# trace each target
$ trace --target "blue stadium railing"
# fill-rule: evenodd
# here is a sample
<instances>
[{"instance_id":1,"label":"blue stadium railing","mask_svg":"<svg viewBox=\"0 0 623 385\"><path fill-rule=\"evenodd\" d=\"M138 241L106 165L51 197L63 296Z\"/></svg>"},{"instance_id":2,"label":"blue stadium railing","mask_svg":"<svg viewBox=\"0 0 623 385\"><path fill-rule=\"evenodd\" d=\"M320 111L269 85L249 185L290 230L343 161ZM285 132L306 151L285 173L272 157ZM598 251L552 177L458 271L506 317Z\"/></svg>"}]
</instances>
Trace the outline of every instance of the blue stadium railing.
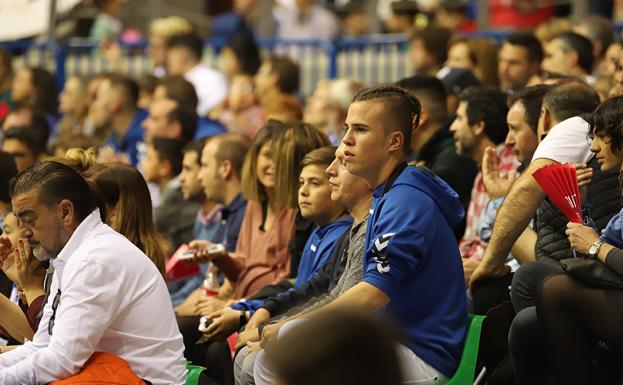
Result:
<instances>
[{"instance_id":1,"label":"blue stadium railing","mask_svg":"<svg viewBox=\"0 0 623 385\"><path fill-rule=\"evenodd\" d=\"M318 80L346 76L369 82L391 81L406 74L406 40L404 36L383 36L362 38L342 39L334 41L322 40L261 40L257 42L263 51L289 55L296 59L301 66L303 94L309 94ZM86 40L73 40L64 44L49 42L39 43L24 41L0 43L0 45L8 49L26 65L43 67L55 72L58 87L62 86L67 76L75 74L87 76L110 69L110 65L97 53L97 43ZM121 44L129 74L138 75L148 72L152 66L144 50L148 44L144 41L136 44ZM225 43L220 40L205 40L204 60L212 65L216 65L216 54Z\"/></svg>"},{"instance_id":2,"label":"blue stadium railing","mask_svg":"<svg viewBox=\"0 0 623 385\"><path fill-rule=\"evenodd\" d=\"M284 54L296 58L301 68L301 90L303 95L309 95L319 80L345 77L357 79L366 83L374 83L395 81L409 74L407 44L407 39L401 35L375 35L359 38L344 38L333 41L323 40L259 40L258 43L263 51ZM110 70L109 65L97 52L97 43L86 40L72 40L61 45L54 42L37 43L29 41L6 42L0 45L8 49L26 65L44 67L56 73L57 87L60 91L67 76L75 74L86 76L99 72ZM151 64L145 52L146 41L134 44L122 44L125 65L132 76L150 72ZM204 60L212 65L216 65L216 55L225 42L221 40L206 40L205 45ZM489 37L499 43L510 31L479 31L468 35ZM619 37L623 31L623 24L619 24L614 27Z\"/></svg>"}]
</instances>

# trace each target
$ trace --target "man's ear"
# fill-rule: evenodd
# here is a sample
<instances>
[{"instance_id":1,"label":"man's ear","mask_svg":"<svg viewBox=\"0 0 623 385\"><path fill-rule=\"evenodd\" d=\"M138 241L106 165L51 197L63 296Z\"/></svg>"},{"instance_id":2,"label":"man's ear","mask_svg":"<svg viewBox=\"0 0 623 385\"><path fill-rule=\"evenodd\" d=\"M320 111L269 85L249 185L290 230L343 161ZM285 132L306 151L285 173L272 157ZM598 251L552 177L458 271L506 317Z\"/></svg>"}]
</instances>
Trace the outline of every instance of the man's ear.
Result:
<instances>
[{"instance_id":1,"label":"man's ear","mask_svg":"<svg viewBox=\"0 0 623 385\"><path fill-rule=\"evenodd\" d=\"M472 126L474 134L478 136L482 134L483 136L484 134L485 125L484 121L481 121L473 125Z\"/></svg>"},{"instance_id":2,"label":"man's ear","mask_svg":"<svg viewBox=\"0 0 623 385\"><path fill-rule=\"evenodd\" d=\"M567 63L569 67L580 67L579 62L579 55L577 51L571 50L573 51L571 51L565 55L565 57L568 63Z\"/></svg>"},{"instance_id":3,"label":"man's ear","mask_svg":"<svg viewBox=\"0 0 623 385\"><path fill-rule=\"evenodd\" d=\"M390 134L389 143L389 147L388 149L390 153L395 152L402 151L402 148L405 141L405 136L403 132L399 131L394 131Z\"/></svg>"},{"instance_id":4,"label":"man's ear","mask_svg":"<svg viewBox=\"0 0 623 385\"><path fill-rule=\"evenodd\" d=\"M178 121L174 121L169 124L169 132L170 138L182 138L182 127L180 122Z\"/></svg>"},{"instance_id":5,"label":"man's ear","mask_svg":"<svg viewBox=\"0 0 623 385\"><path fill-rule=\"evenodd\" d=\"M540 73L540 63L537 61L532 63L531 62L530 67L532 76L536 75Z\"/></svg>"},{"instance_id":6,"label":"man's ear","mask_svg":"<svg viewBox=\"0 0 623 385\"><path fill-rule=\"evenodd\" d=\"M428 113L426 109L422 108L420 114L419 119L419 123L418 127L414 127L414 132L419 127L423 127L424 129L429 119L429 117Z\"/></svg>"},{"instance_id":7,"label":"man's ear","mask_svg":"<svg viewBox=\"0 0 623 385\"><path fill-rule=\"evenodd\" d=\"M116 113L120 111L121 111L122 107L123 104L121 99L119 98L117 98L117 99L111 102L112 111Z\"/></svg>"},{"instance_id":8,"label":"man's ear","mask_svg":"<svg viewBox=\"0 0 623 385\"><path fill-rule=\"evenodd\" d=\"M158 164L158 175L162 178L172 175L172 167L171 163L167 160L160 160Z\"/></svg>"},{"instance_id":9,"label":"man's ear","mask_svg":"<svg viewBox=\"0 0 623 385\"><path fill-rule=\"evenodd\" d=\"M61 221L64 225L69 226L73 223L74 219L74 206L71 201L67 199L63 199L58 205L59 214L60 214Z\"/></svg>"},{"instance_id":10,"label":"man's ear","mask_svg":"<svg viewBox=\"0 0 623 385\"><path fill-rule=\"evenodd\" d=\"M224 160L219 167L219 171L220 177L224 180L228 180L232 177L233 173L233 166L230 160Z\"/></svg>"},{"instance_id":11,"label":"man's ear","mask_svg":"<svg viewBox=\"0 0 623 385\"><path fill-rule=\"evenodd\" d=\"M272 84L275 88L279 88L279 76L275 73L271 73L271 82Z\"/></svg>"},{"instance_id":12,"label":"man's ear","mask_svg":"<svg viewBox=\"0 0 623 385\"><path fill-rule=\"evenodd\" d=\"M543 120L543 134L547 134L550 130L552 127L552 118L551 113L547 108L543 107L542 106L541 112L541 116Z\"/></svg>"},{"instance_id":13,"label":"man's ear","mask_svg":"<svg viewBox=\"0 0 623 385\"><path fill-rule=\"evenodd\" d=\"M593 47L593 51L594 57L598 57L600 52L602 51L603 46L602 42L598 39L594 39L593 41L592 39Z\"/></svg>"}]
</instances>

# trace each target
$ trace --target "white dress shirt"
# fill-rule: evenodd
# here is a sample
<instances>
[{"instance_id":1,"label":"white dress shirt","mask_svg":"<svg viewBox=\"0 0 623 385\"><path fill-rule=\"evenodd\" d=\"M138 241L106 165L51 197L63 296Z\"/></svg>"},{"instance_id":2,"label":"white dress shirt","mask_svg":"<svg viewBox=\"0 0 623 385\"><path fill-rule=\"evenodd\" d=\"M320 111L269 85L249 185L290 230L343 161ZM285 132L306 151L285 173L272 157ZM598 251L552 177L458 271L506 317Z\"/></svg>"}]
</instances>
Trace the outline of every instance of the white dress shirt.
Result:
<instances>
[{"instance_id":1,"label":"white dress shirt","mask_svg":"<svg viewBox=\"0 0 623 385\"><path fill-rule=\"evenodd\" d=\"M31 385L44 384L69 377L79 372L85 363L94 352L107 352L123 358L138 376L157 385L184 385L186 374L183 341L176 322L165 283L155 265L136 247L124 237L100 221L99 210L95 210L79 225L53 263L55 268L50 293L39 328L32 341L0 356L0 384L7 385L20 384ZM53 317L53 304L55 297L60 290L60 301ZM53 320L52 336L48 333L51 316Z\"/></svg>"},{"instance_id":2,"label":"white dress shirt","mask_svg":"<svg viewBox=\"0 0 623 385\"><path fill-rule=\"evenodd\" d=\"M202 63L199 63L184 75L184 78L194 86L198 99L197 112L198 116L203 117L207 116L208 112L221 103L227 95L228 91L228 84L227 79L224 74Z\"/></svg>"}]
</instances>

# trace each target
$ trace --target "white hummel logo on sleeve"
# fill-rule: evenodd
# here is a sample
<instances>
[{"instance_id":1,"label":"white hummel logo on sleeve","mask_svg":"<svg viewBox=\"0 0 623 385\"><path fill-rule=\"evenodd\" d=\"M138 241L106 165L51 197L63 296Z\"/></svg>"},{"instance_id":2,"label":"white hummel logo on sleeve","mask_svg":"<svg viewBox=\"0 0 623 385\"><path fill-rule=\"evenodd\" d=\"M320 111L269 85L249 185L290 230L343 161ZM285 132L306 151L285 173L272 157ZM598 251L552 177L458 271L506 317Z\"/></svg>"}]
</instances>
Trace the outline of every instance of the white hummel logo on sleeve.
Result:
<instances>
[{"instance_id":1,"label":"white hummel logo on sleeve","mask_svg":"<svg viewBox=\"0 0 623 385\"><path fill-rule=\"evenodd\" d=\"M390 270L389 261L386 252L386 248L390 242L391 238L395 233L387 233L375 239L374 245L372 249L373 257L377 264L377 271L381 273L388 273Z\"/></svg>"}]
</instances>

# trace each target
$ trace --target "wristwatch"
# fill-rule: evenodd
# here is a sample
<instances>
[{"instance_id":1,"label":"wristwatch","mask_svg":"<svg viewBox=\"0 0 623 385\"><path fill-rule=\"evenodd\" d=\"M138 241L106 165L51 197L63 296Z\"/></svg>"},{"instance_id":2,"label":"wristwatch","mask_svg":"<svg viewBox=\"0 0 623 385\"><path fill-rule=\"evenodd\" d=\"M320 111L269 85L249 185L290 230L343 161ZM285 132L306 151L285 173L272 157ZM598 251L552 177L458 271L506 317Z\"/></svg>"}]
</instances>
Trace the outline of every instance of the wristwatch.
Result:
<instances>
[{"instance_id":1,"label":"wristwatch","mask_svg":"<svg viewBox=\"0 0 623 385\"><path fill-rule=\"evenodd\" d=\"M599 252L601 245L605 242L601 239L591 244L588 250L588 256L593 259L597 258L597 256Z\"/></svg>"}]
</instances>

